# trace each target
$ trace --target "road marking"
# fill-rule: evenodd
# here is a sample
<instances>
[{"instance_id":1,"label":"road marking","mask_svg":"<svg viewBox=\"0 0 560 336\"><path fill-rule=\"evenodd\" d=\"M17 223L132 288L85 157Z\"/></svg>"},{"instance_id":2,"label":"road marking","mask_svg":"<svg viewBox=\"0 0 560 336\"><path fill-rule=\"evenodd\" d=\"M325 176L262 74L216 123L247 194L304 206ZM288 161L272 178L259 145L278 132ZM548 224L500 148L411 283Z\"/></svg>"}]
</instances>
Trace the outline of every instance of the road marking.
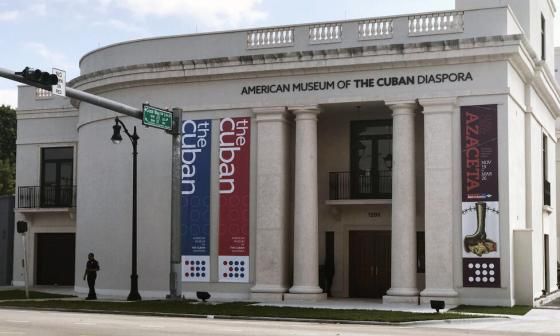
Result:
<instances>
[{"instance_id":1,"label":"road marking","mask_svg":"<svg viewBox=\"0 0 560 336\"><path fill-rule=\"evenodd\" d=\"M145 328L163 328L163 326L155 325L140 325L140 327Z\"/></svg>"}]
</instances>

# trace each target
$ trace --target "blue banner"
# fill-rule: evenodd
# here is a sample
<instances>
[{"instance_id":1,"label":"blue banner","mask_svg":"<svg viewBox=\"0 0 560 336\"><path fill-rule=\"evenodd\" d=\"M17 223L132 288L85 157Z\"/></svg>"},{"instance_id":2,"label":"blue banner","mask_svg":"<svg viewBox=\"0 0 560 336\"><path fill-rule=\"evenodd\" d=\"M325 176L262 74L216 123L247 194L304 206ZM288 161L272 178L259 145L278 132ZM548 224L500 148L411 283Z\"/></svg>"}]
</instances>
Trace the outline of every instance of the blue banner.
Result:
<instances>
[{"instance_id":1,"label":"blue banner","mask_svg":"<svg viewBox=\"0 0 560 336\"><path fill-rule=\"evenodd\" d=\"M181 128L181 220L182 232L181 243L182 265L182 281L209 281L210 231L210 198L211 120L185 120Z\"/></svg>"}]
</instances>

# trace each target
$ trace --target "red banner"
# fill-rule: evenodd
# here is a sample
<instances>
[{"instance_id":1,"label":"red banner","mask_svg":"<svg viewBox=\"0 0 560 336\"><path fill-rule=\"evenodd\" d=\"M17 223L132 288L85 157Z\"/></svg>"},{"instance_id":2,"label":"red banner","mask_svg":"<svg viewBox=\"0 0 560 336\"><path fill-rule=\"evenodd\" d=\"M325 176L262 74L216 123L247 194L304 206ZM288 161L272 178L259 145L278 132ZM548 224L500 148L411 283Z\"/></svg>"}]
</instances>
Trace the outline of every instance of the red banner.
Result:
<instances>
[{"instance_id":1,"label":"red banner","mask_svg":"<svg viewBox=\"0 0 560 336\"><path fill-rule=\"evenodd\" d=\"M249 258L249 219L250 165L250 118L225 118L220 120L219 154L219 181L220 203L219 241L220 281L233 282L248 282Z\"/></svg>"}]
</instances>

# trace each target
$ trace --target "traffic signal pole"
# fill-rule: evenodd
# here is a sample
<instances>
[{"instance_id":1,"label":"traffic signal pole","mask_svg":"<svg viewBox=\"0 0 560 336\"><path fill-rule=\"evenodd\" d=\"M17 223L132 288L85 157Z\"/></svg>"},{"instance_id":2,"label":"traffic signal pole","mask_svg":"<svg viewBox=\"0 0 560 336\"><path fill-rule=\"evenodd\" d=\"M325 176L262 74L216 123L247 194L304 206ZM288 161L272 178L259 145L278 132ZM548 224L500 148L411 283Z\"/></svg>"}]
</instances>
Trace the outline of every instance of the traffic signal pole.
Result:
<instances>
[{"instance_id":1,"label":"traffic signal pole","mask_svg":"<svg viewBox=\"0 0 560 336\"><path fill-rule=\"evenodd\" d=\"M171 221L170 260L170 292L167 297L170 299L182 299L181 264L181 250L180 243L181 239L180 186L181 144L180 136L181 132L182 114L182 109L175 108L173 111L175 125L173 131L169 132L172 136L172 166L171 173L172 179L171 184L172 188L171 203ZM81 101L142 120L143 118L143 111L125 104L79 90L68 87L66 87L66 96ZM13 71L0 67L0 76L18 82L50 91L52 90L52 86L25 79L23 76L17 74Z\"/></svg>"},{"instance_id":2,"label":"traffic signal pole","mask_svg":"<svg viewBox=\"0 0 560 336\"><path fill-rule=\"evenodd\" d=\"M142 120L142 112L141 110L115 101L79 90L67 87L66 90L66 96L81 101L97 106L101 107L123 114ZM28 80L19 75L16 75L14 71L2 68L0 68L0 76L9 79L25 84L46 90L51 91L52 87L49 85L45 85L34 81Z\"/></svg>"}]
</instances>

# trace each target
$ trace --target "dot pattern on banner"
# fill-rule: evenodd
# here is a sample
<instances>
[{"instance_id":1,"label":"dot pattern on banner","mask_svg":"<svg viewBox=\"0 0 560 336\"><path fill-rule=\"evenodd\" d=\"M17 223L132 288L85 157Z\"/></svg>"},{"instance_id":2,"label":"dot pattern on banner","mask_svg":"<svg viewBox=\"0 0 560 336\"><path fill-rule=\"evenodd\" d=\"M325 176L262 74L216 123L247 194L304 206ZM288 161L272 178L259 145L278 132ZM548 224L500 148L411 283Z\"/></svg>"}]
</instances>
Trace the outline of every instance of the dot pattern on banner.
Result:
<instances>
[{"instance_id":1,"label":"dot pattern on banner","mask_svg":"<svg viewBox=\"0 0 560 336\"><path fill-rule=\"evenodd\" d=\"M225 272L222 274L224 278L232 278L243 279L245 276L245 262L243 261L223 261L223 265L227 268L227 272Z\"/></svg>"},{"instance_id":2,"label":"dot pattern on banner","mask_svg":"<svg viewBox=\"0 0 560 336\"><path fill-rule=\"evenodd\" d=\"M468 263L467 267L474 276L469 276L466 280L470 283L495 283L496 281L494 268L496 267L494 263L490 262L484 262L480 262Z\"/></svg>"},{"instance_id":3,"label":"dot pattern on banner","mask_svg":"<svg viewBox=\"0 0 560 336\"><path fill-rule=\"evenodd\" d=\"M202 277L206 277L207 267L206 263L205 261L201 261L185 260L185 264L187 271L185 274L186 279L187 278L191 277L195 277L199 278Z\"/></svg>"}]
</instances>

